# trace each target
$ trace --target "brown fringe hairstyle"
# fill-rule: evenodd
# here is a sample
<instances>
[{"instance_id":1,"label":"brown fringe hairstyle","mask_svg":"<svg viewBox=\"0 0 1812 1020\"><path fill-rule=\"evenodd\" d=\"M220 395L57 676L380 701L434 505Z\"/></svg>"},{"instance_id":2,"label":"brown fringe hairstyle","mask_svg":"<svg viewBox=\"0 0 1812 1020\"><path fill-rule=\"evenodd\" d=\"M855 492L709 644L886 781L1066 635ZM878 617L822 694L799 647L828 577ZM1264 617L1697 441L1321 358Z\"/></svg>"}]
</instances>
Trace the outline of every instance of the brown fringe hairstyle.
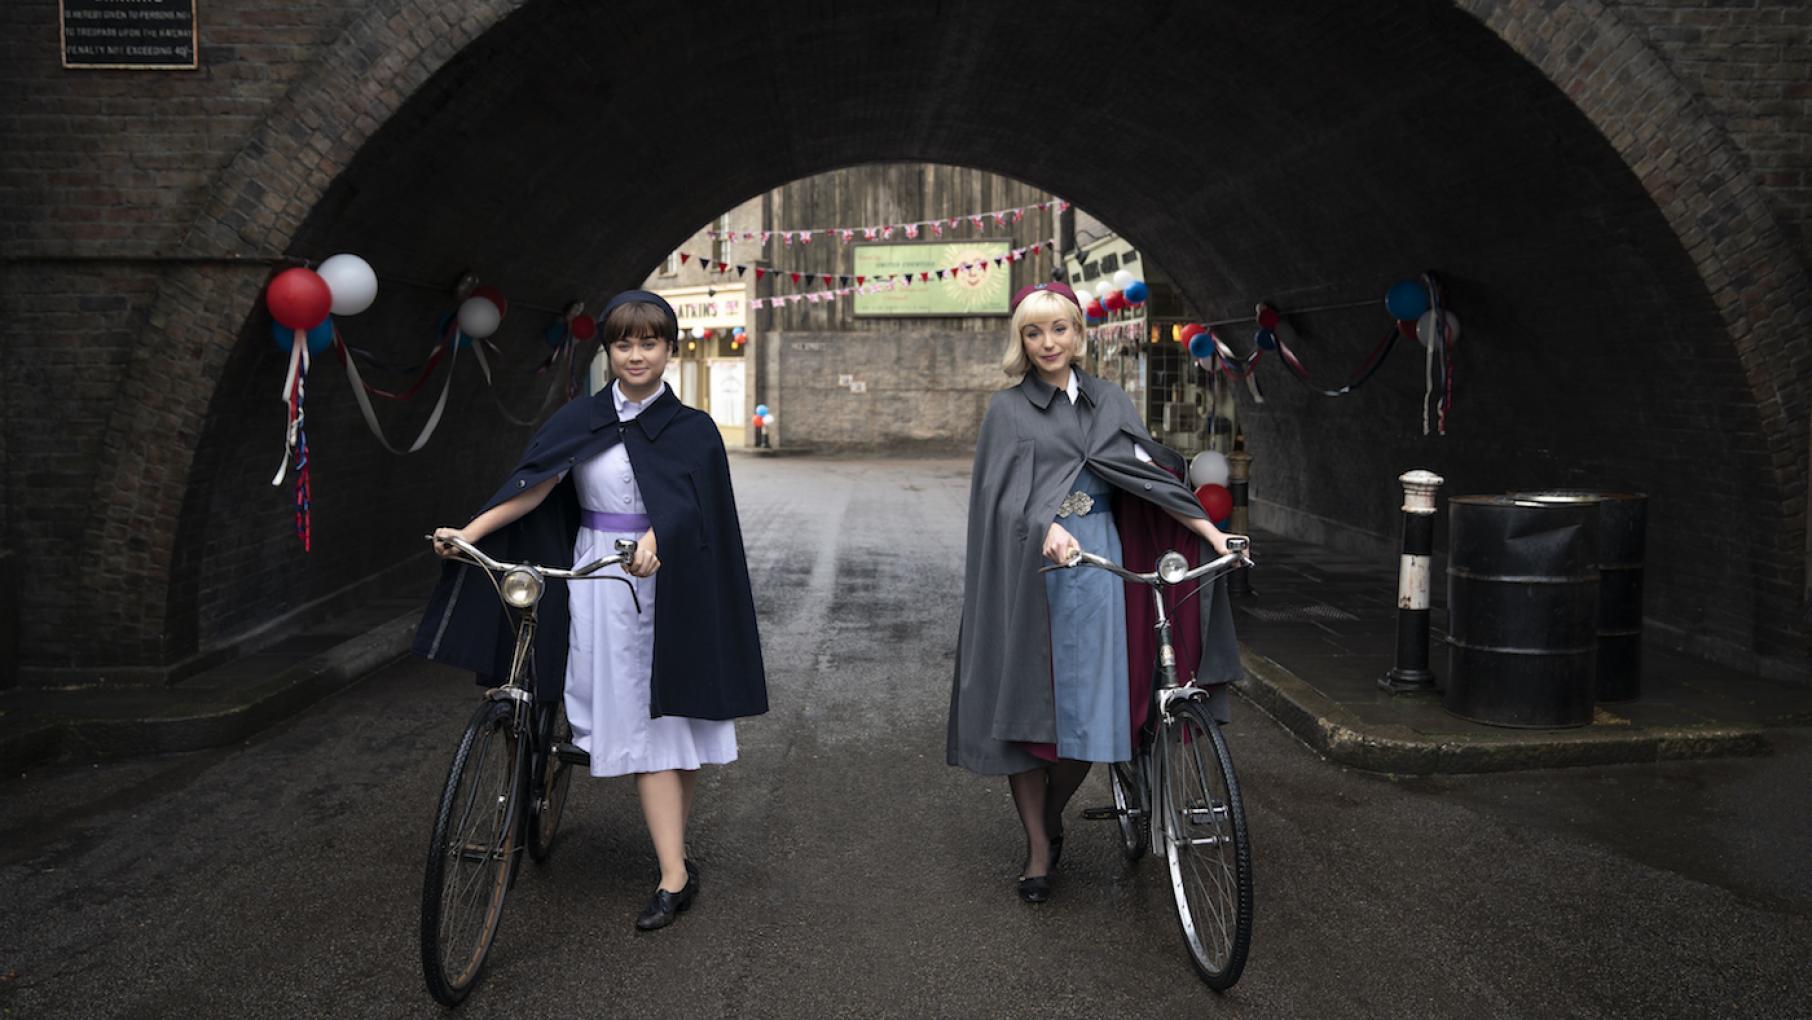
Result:
<instances>
[{"instance_id":1,"label":"brown fringe hairstyle","mask_svg":"<svg viewBox=\"0 0 1812 1020\"><path fill-rule=\"evenodd\" d=\"M607 347L624 338L639 338L647 336L665 339L669 342L670 353L678 353L678 335L672 329L666 315L655 305L641 301L630 301L612 310L601 325L601 345Z\"/></svg>"}]
</instances>

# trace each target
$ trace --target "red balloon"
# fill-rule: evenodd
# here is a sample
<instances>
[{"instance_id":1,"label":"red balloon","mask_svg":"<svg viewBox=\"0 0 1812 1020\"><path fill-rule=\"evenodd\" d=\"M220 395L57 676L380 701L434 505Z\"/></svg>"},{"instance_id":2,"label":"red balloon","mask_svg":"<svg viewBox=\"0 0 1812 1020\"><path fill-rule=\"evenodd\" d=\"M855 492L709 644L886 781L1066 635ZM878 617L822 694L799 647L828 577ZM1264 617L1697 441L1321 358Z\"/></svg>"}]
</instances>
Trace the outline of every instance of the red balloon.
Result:
<instances>
[{"instance_id":1,"label":"red balloon","mask_svg":"<svg viewBox=\"0 0 1812 1020\"><path fill-rule=\"evenodd\" d=\"M1085 307L1085 313L1088 318L1104 318L1106 313L1099 300L1091 300Z\"/></svg>"},{"instance_id":2,"label":"red balloon","mask_svg":"<svg viewBox=\"0 0 1812 1020\"><path fill-rule=\"evenodd\" d=\"M1105 309L1118 310L1126 306L1122 292L1118 290L1111 290L1106 294L1101 296L1100 300Z\"/></svg>"},{"instance_id":3,"label":"red balloon","mask_svg":"<svg viewBox=\"0 0 1812 1020\"><path fill-rule=\"evenodd\" d=\"M714 331L711 329L705 329L701 331L701 339L712 339L714 335Z\"/></svg>"},{"instance_id":4,"label":"red balloon","mask_svg":"<svg viewBox=\"0 0 1812 1020\"><path fill-rule=\"evenodd\" d=\"M1260 327L1267 330L1274 330L1278 324L1280 317L1276 310L1268 306L1261 306L1257 314L1257 321Z\"/></svg>"},{"instance_id":5,"label":"red balloon","mask_svg":"<svg viewBox=\"0 0 1812 1020\"><path fill-rule=\"evenodd\" d=\"M1178 334L1178 341L1184 345L1188 345L1194 336L1207 332L1206 328L1200 324L1196 323L1189 323L1181 328Z\"/></svg>"},{"instance_id":6,"label":"red balloon","mask_svg":"<svg viewBox=\"0 0 1812 1020\"><path fill-rule=\"evenodd\" d=\"M1409 320L1399 320L1395 323L1399 332L1403 337L1413 340L1417 339L1416 330L1416 322Z\"/></svg>"},{"instance_id":7,"label":"red balloon","mask_svg":"<svg viewBox=\"0 0 1812 1020\"><path fill-rule=\"evenodd\" d=\"M1224 486L1216 484L1205 484L1195 490L1196 498L1210 519L1216 521L1228 518L1232 509L1232 497L1230 491Z\"/></svg>"},{"instance_id":8,"label":"red balloon","mask_svg":"<svg viewBox=\"0 0 1812 1020\"><path fill-rule=\"evenodd\" d=\"M283 326L298 330L310 330L328 319L332 304L332 293L325 281L313 270L298 267L285 270L276 276L267 287L267 305L274 319Z\"/></svg>"},{"instance_id":9,"label":"red balloon","mask_svg":"<svg viewBox=\"0 0 1812 1020\"><path fill-rule=\"evenodd\" d=\"M569 326L570 331L575 339L582 341L589 341L596 335L597 321L588 315L581 314L573 319Z\"/></svg>"},{"instance_id":10,"label":"red balloon","mask_svg":"<svg viewBox=\"0 0 1812 1020\"><path fill-rule=\"evenodd\" d=\"M507 300L501 292L496 287L488 285L481 285L472 290L469 297L481 297L487 299L497 307L500 317L507 314L508 304Z\"/></svg>"},{"instance_id":11,"label":"red balloon","mask_svg":"<svg viewBox=\"0 0 1812 1020\"><path fill-rule=\"evenodd\" d=\"M763 417L758 414L752 417L751 422L751 426L758 429L763 427Z\"/></svg>"}]
</instances>

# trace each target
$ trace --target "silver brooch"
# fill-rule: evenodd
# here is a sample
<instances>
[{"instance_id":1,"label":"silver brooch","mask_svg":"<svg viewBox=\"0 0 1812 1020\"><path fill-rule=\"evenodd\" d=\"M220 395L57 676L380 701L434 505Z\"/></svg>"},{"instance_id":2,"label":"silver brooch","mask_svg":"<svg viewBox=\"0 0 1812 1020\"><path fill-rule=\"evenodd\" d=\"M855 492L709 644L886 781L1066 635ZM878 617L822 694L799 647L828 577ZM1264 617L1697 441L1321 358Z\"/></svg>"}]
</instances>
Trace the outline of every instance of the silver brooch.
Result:
<instances>
[{"instance_id":1,"label":"silver brooch","mask_svg":"<svg viewBox=\"0 0 1812 1020\"><path fill-rule=\"evenodd\" d=\"M1088 493L1081 491L1074 491L1060 503L1058 510L1058 518L1067 518L1073 514L1077 516L1086 516L1092 509L1094 505L1094 499Z\"/></svg>"}]
</instances>

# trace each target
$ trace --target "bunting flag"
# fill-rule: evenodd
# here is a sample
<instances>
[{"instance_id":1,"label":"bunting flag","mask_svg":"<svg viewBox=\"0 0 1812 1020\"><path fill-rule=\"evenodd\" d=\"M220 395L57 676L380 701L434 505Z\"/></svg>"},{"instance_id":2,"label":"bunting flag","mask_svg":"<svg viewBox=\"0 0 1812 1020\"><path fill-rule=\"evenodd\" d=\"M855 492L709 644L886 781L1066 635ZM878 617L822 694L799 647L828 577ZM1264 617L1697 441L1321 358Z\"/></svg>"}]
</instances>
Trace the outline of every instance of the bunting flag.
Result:
<instances>
[{"instance_id":1,"label":"bunting flag","mask_svg":"<svg viewBox=\"0 0 1812 1020\"><path fill-rule=\"evenodd\" d=\"M1006 262L1017 262L1050 248L1054 253L1057 249L1057 240L1038 241L1030 246L1012 249L1006 256L967 262L935 270L870 277L865 275L810 274L802 272L786 272L787 277L794 283L809 287L814 279L822 282L822 289L751 299L750 309L777 308L804 300L815 302L824 298L812 299L809 295L831 295L845 297L861 293L875 293L893 289L897 286L911 286L915 283L929 283L934 276L942 281L961 271L990 271Z\"/></svg>"},{"instance_id":2,"label":"bunting flag","mask_svg":"<svg viewBox=\"0 0 1812 1020\"><path fill-rule=\"evenodd\" d=\"M844 245L852 243L858 235L865 241L890 240L895 231L902 231L908 239L917 239L927 227L935 237L942 237L946 228L954 228L967 222L973 230L984 231L991 227L1004 227L1021 222L1028 211L1061 213L1073 207L1067 200L1052 199L1018 207L961 214L926 220L880 224L801 229L727 230L708 229L705 233L709 239L756 243L765 247L773 237L779 237L785 246L790 247L796 242L810 245L816 236L836 237Z\"/></svg>"}]
</instances>

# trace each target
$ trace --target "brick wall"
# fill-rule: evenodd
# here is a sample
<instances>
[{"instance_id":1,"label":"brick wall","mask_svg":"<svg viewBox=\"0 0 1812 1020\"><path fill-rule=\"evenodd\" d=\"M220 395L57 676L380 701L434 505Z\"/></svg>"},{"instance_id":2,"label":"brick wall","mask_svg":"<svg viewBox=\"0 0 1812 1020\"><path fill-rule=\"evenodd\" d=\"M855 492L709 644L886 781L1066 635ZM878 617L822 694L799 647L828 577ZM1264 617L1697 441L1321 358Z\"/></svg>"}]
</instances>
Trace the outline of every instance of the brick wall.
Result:
<instances>
[{"instance_id":1,"label":"brick wall","mask_svg":"<svg viewBox=\"0 0 1812 1020\"><path fill-rule=\"evenodd\" d=\"M1467 379L1452 437L1424 442L1410 416L1419 380L1405 361L1361 399L1310 402L1273 377L1272 426L1254 425L1267 499L1371 533L1388 533L1388 480L1407 465L1446 457L1459 488L1568 469L1665 493L1672 519L1657 522L1656 607L1707 641L1802 665L1811 311L1803 262L1804 111L1790 83L1749 70L1800 61L1790 43L1663 34L1704 16L1669 4L1476 0L1375 5L1131 5L1112 32L1076 34L1099 11L1083 3L965 11L886 4L815 19L768 6L530 3L207 3L200 73L63 72L56 64L54 3L24 0L0 12L0 239L7 538L34 590L21 624L28 667L73 678L161 668L401 561L423 516L476 498L522 435L480 415L484 394L466 390L444 448L398 462L362 447L339 379L316 389L322 552L305 566L285 551L284 505L265 483L278 425L275 367L255 304L266 265L118 261L148 254L366 254L389 279L383 305L347 328L407 359L454 273L472 268L526 304L550 307L640 281L674 245L722 210L798 178L870 161L936 161L992 170L1081 202L1150 253L1205 315L1242 315L1260 296L1290 307L1378 292L1391 276L1431 266L1447 273L1467 329ZM1304 357L1336 374L1359 355L1372 326L1336 317L1311 323ZM1737 34L1788 25L1792 5L1753 3L1721 16ZM512 312L511 358L531 359L533 322ZM1026 53L1050 54L1063 73L1029 73Z\"/></svg>"}]
</instances>

